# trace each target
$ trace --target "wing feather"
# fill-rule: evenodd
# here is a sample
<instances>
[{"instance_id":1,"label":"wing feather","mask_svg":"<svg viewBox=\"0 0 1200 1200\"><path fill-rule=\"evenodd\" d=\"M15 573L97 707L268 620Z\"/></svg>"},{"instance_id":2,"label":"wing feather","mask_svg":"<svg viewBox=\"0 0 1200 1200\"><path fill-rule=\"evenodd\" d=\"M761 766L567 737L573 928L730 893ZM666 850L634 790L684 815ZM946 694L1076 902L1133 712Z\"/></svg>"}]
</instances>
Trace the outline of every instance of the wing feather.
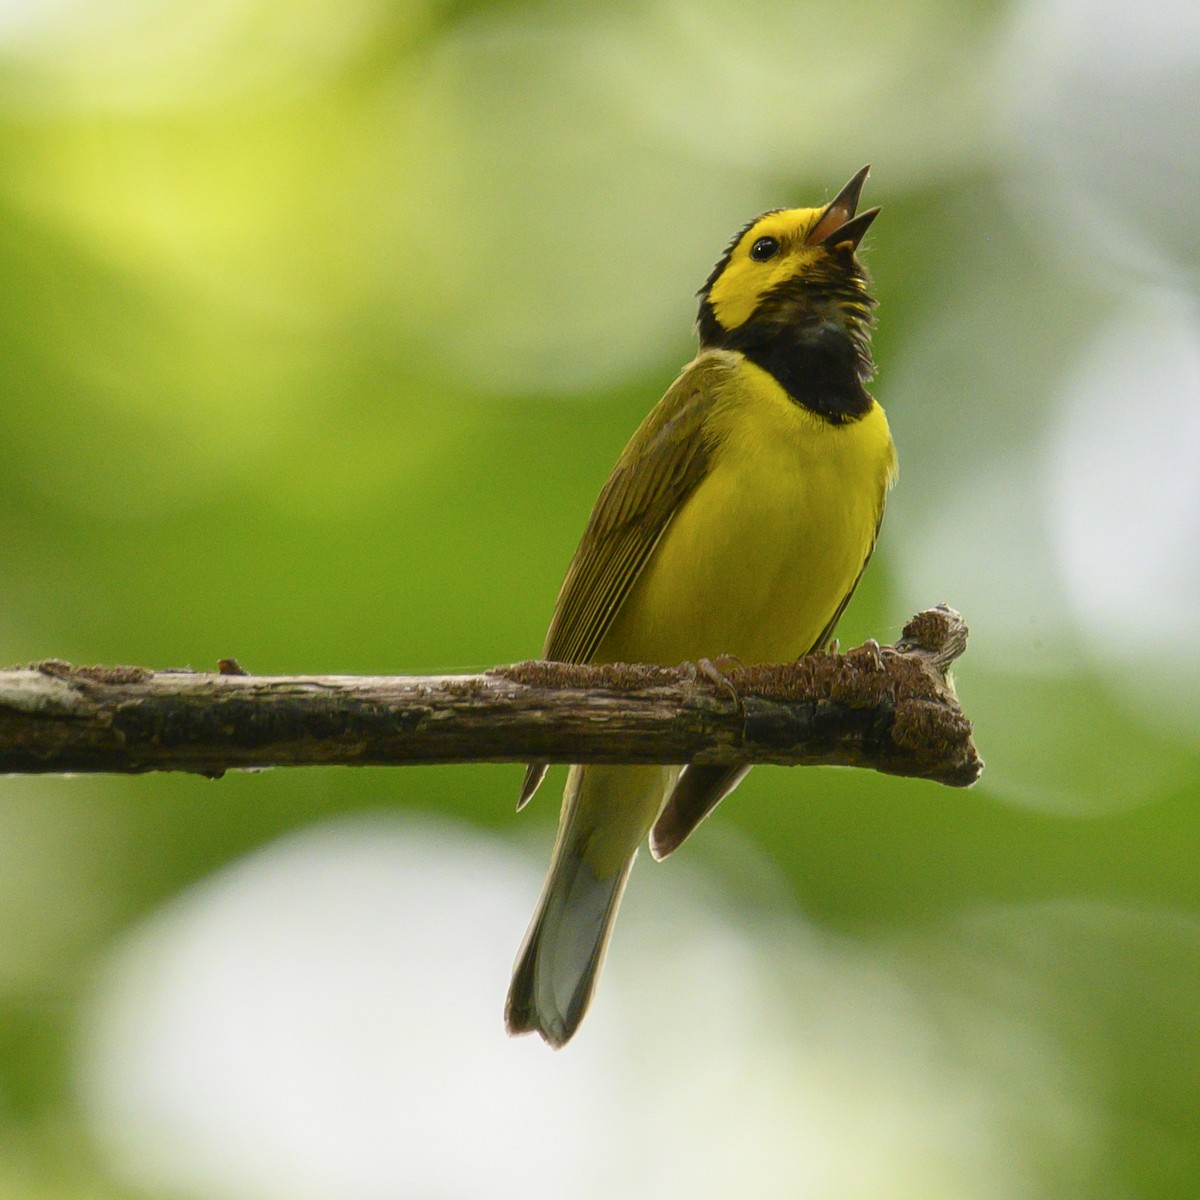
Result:
<instances>
[{"instance_id":1,"label":"wing feather","mask_svg":"<svg viewBox=\"0 0 1200 1200\"><path fill-rule=\"evenodd\" d=\"M741 357L727 352L705 352L685 368L630 441L601 492L560 591L542 655L553 661L584 662L590 661L637 578L676 512L708 472L710 450L705 440L704 423L714 401L736 370Z\"/></svg>"},{"instance_id":2,"label":"wing feather","mask_svg":"<svg viewBox=\"0 0 1200 1200\"><path fill-rule=\"evenodd\" d=\"M715 400L739 367L741 355L723 351L706 351L686 367L632 437L599 496L561 588L544 645L543 659L567 662L590 662L638 577L679 508L708 472L710 449L705 439L705 419ZM532 797L545 774L545 764L535 763L528 766L518 802L519 809Z\"/></svg>"}]
</instances>

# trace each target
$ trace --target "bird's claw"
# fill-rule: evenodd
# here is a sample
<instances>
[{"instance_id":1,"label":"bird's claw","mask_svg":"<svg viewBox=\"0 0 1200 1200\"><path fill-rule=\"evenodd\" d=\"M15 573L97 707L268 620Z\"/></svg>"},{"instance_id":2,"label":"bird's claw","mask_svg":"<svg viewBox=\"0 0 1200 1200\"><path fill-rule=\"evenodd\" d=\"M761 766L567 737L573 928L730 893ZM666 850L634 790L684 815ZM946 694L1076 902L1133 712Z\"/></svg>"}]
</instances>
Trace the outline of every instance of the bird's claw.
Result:
<instances>
[{"instance_id":1,"label":"bird's claw","mask_svg":"<svg viewBox=\"0 0 1200 1200\"><path fill-rule=\"evenodd\" d=\"M862 648L866 651L871 661L873 667L877 672L881 672L885 670L882 652L880 645L873 637L864 642Z\"/></svg>"},{"instance_id":2,"label":"bird's claw","mask_svg":"<svg viewBox=\"0 0 1200 1200\"><path fill-rule=\"evenodd\" d=\"M710 683L728 694L735 705L740 705L741 699L737 690L724 672L732 665L742 669L745 665L734 656L721 654L715 660L703 657L685 665L694 680L698 677L702 677Z\"/></svg>"}]
</instances>

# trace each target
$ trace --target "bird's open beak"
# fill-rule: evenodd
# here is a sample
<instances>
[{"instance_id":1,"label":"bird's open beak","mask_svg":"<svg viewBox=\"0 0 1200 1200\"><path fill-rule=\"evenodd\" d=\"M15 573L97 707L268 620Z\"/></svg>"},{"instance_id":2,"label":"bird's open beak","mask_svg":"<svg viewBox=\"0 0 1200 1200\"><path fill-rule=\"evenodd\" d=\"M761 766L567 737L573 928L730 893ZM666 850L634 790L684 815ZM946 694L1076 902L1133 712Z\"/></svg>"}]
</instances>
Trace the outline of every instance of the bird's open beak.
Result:
<instances>
[{"instance_id":1,"label":"bird's open beak","mask_svg":"<svg viewBox=\"0 0 1200 1200\"><path fill-rule=\"evenodd\" d=\"M806 244L831 246L849 243L856 250L871 223L881 210L877 207L855 216L862 189L870 170L869 164L859 171L824 210L805 240Z\"/></svg>"}]
</instances>

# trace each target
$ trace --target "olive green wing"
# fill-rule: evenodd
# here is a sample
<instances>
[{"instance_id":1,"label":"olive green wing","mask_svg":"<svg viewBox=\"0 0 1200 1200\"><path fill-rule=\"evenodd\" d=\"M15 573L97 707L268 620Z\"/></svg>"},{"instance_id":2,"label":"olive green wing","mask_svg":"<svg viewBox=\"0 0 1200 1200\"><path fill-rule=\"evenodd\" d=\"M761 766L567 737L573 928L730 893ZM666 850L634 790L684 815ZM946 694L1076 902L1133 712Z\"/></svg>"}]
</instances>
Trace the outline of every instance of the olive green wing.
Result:
<instances>
[{"instance_id":1,"label":"olive green wing","mask_svg":"<svg viewBox=\"0 0 1200 1200\"><path fill-rule=\"evenodd\" d=\"M726 351L707 351L690 362L631 438L600 494L562 586L543 649L546 660L581 663L590 661L658 542L682 504L708 472L711 449L705 440L705 419L713 403L738 368L741 357ZM532 764L527 771L518 806L522 807L534 793L546 770L545 764Z\"/></svg>"}]
</instances>

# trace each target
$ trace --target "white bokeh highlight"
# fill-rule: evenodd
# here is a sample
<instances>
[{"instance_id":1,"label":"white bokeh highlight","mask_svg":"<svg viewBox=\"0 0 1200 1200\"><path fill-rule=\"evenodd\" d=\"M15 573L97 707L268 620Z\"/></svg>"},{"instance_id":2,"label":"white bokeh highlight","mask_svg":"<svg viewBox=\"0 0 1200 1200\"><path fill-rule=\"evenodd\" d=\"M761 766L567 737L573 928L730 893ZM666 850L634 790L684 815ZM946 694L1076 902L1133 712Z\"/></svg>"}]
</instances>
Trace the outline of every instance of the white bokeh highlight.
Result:
<instances>
[{"instance_id":1,"label":"white bokeh highlight","mask_svg":"<svg viewBox=\"0 0 1200 1200\"><path fill-rule=\"evenodd\" d=\"M986 1005L965 1005L949 1029L939 1011L946 1002L914 958L821 934L775 912L717 915L685 867L644 868L636 874L597 1002L577 1040L557 1055L532 1039L506 1040L499 1016L510 964L538 887L539 868L498 839L449 824L381 817L345 821L286 837L173 902L116 949L85 1015L78 1090L94 1134L118 1177L141 1191L202 1200L374 1200L385 1198L751 1196L1012 1200L1030 1195L1031 1147L1012 1132L1036 1105L1056 1153L1086 1129L1070 1073L1057 1067L1055 1047L1035 1028L996 1027ZM984 1072L972 1068L999 1035L1004 1045Z\"/></svg>"},{"instance_id":2,"label":"white bokeh highlight","mask_svg":"<svg viewBox=\"0 0 1200 1200\"><path fill-rule=\"evenodd\" d=\"M1014 209L1033 221L1034 232L1074 270L1089 270L1108 283L1115 265L1122 273L1179 280L1200 271L1200 243L1194 235L1196 198L1200 191L1200 6L1189 0L1150 0L1132 5L1120 0L1027 0L1018 6L999 55L996 116L1007 134L1015 167L1011 197Z\"/></svg>"},{"instance_id":3,"label":"white bokeh highlight","mask_svg":"<svg viewBox=\"0 0 1200 1200\"><path fill-rule=\"evenodd\" d=\"M378 821L331 827L279 843L191 893L140 930L121 953L95 1011L83 1086L101 1139L139 1185L198 1197L369 1200L380 1195L478 1196L489 1178L525 1180L531 1195L550 1194L553 1180L584 1151L589 1107L604 1090L596 1043L573 1055L573 1085L565 1088L550 1056L503 1038L500 1005L518 931L511 917L528 902L527 875L513 857L439 827ZM531 1153L527 1122L537 1113L537 1154Z\"/></svg>"},{"instance_id":4,"label":"white bokeh highlight","mask_svg":"<svg viewBox=\"0 0 1200 1200\"><path fill-rule=\"evenodd\" d=\"M1055 405L1058 419L1051 435L1047 493L1047 513L1066 592L1088 647L1098 663L1115 656L1124 668L1116 677L1160 716L1200 730L1200 417L1200 315L1191 297L1181 293L1135 292L1083 350Z\"/></svg>"}]
</instances>

